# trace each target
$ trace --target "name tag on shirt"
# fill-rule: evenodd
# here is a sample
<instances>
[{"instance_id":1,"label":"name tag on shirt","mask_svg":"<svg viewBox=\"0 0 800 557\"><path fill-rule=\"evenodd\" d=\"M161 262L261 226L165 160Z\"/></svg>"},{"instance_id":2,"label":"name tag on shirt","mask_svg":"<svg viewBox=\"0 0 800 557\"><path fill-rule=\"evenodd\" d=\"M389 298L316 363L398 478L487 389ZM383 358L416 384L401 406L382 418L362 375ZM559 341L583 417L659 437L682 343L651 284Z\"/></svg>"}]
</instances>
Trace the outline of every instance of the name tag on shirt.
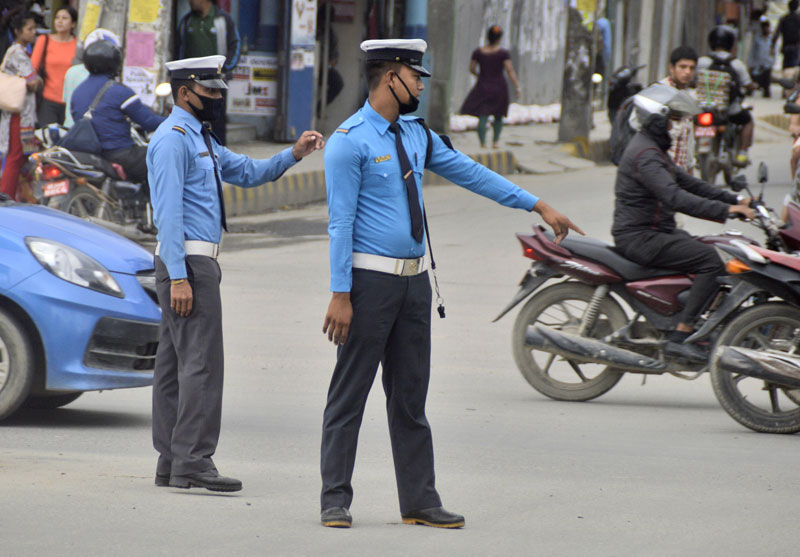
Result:
<instances>
[{"instance_id":1,"label":"name tag on shirt","mask_svg":"<svg viewBox=\"0 0 800 557\"><path fill-rule=\"evenodd\" d=\"M387 155L376 157L375 160L376 163L380 163L386 161L391 160L391 156L388 154Z\"/></svg>"}]
</instances>

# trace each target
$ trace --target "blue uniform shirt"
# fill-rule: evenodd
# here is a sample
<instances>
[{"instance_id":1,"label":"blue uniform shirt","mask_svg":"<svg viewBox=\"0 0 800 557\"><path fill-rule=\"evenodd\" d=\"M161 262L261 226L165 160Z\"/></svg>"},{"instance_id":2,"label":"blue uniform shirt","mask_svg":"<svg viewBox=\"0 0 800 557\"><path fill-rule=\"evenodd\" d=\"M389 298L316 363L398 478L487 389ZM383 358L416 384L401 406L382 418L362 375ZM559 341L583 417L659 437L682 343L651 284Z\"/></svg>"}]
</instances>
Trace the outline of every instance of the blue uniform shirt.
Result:
<instances>
[{"instance_id":1,"label":"blue uniform shirt","mask_svg":"<svg viewBox=\"0 0 800 557\"><path fill-rule=\"evenodd\" d=\"M142 103L137 94L127 86L121 83L114 83L106 92L93 113L92 123L104 151L110 151L133 147L134 143L131 137L130 124L127 117L148 131L153 131L166 119L162 116L158 115ZM111 77L107 75L91 75L76 87L72 95L70 106L75 123L81 119L102 87Z\"/></svg>"},{"instance_id":2,"label":"blue uniform shirt","mask_svg":"<svg viewBox=\"0 0 800 557\"><path fill-rule=\"evenodd\" d=\"M329 217L331 292L350 292L352 284L352 252L365 253L397 258L417 258L425 254L425 238L420 242L415 241L411 233L408 199L398 160L394 133L388 130L390 123L373 109L368 100L359 111L345 121L328 141L324 156ZM532 210L538 198L459 152L448 148L437 134L432 133L433 147L428 169L463 187L509 207ZM424 128L415 116L399 116L403 144L411 164L418 186L422 183L428 139ZM420 207L423 207L422 188L418 187Z\"/></svg>"},{"instance_id":3,"label":"blue uniform shirt","mask_svg":"<svg viewBox=\"0 0 800 557\"><path fill-rule=\"evenodd\" d=\"M171 279L186 278L184 240L196 240L219 243L222 235L220 206L213 164L201 132L202 126L195 116L175 105L170 116L158 128L148 146L147 155L148 178L160 246L159 256L167 267ZM254 187L277 179L296 162L290 147L267 160L253 160L246 156L234 153L212 140L214 153L224 181L243 187Z\"/></svg>"}]
</instances>

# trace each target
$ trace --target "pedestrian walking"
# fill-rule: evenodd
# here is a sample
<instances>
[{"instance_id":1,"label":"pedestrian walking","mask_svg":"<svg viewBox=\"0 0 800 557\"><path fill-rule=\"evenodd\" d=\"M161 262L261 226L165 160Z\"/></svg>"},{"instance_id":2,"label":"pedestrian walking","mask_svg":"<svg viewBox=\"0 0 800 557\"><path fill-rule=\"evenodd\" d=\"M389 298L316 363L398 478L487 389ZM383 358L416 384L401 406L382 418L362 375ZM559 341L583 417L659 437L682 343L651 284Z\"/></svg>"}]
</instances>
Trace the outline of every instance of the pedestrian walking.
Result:
<instances>
[{"instance_id":1,"label":"pedestrian walking","mask_svg":"<svg viewBox=\"0 0 800 557\"><path fill-rule=\"evenodd\" d=\"M770 44L770 38L771 32L769 20L765 16L761 16L759 27L753 34L753 40L749 54L748 61L749 72L754 82L762 89L764 98L770 98L771 71L774 59L771 53Z\"/></svg>"},{"instance_id":2,"label":"pedestrian walking","mask_svg":"<svg viewBox=\"0 0 800 557\"><path fill-rule=\"evenodd\" d=\"M253 187L276 179L303 157L322 147L322 135L313 131L305 131L295 145L266 160L255 160L232 152L219 143L208 124L217 114L223 99L221 92L226 86L222 69L226 57L217 55L167 62L175 105L169 117L159 126L148 147L147 161L155 221L158 231L155 262L158 300L162 311L161 331L155 366L153 392L153 444L159 454L155 479L156 486L200 487L215 491L238 491L243 487L240 480L219 475L212 458L220 435L223 377L223 350L220 288L221 272L217 259L222 231L226 226L222 180L243 187Z\"/></svg>"},{"instance_id":3,"label":"pedestrian walking","mask_svg":"<svg viewBox=\"0 0 800 557\"><path fill-rule=\"evenodd\" d=\"M777 41L780 36L782 42L781 51L783 58L782 67L784 77L796 79L796 70L800 62L800 14L796 13L800 2L797 0L790 0L788 3L788 13L781 17L772 38L771 47L771 54L774 55Z\"/></svg>"},{"instance_id":4,"label":"pedestrian walking","mask_svg":"<svg viewBox=\"0 0 800 557\"><path fill-rule=\"evenodd\" d=\"M517 98L521 93L519 83L508 51L499 46L504 31L497 25L492 25L487 32L487 45L476 49L472 54L469 71L479 79L467 96L459 113L477 116L479 120L477 131L481 147L485 147L486 139L486 129L489 116L493 116L493 137L492 148L497 148L503 125L503 118L507 115L509 103L509 94L504 71L514 85Z\"/></svg>"},{"instance_id":5,"label":"pedestrian walking","mask_svg":"<svg viewBox=\"0 0 800 557\"><path fill-rule=\"evenodd\" d=\"M0 33L12 32L14 40L5 53L0 68L1 72L25 78L27 85L27 92L22 109L19 113L2 112L0 119L0 153L5 153L5 160L0 183L0 192L4 193L12 199L18 199L18 188L20 173L24 167L27 155L35 151L34 135L36 116L36 91L42 87L42 81L36 72L27 51L27 47L34 42L36 36L35 20L32 13L19 8L7 11L0 25Z\"/></svg>"},{"instance_id":6,"label":"pedestrian walking","mask_svg":"<svg viewBox=\"0 0 800 557\"><path fill-rule=\"evenodd\" d=\"M559 242L570 229L580 231L571 221L531 194L450 147L436 134L430 134L422 119L406 115L416 110L424 86L421 78L431 76L421 64L427 44L422 40L367 40L360 45L365 52L369 97L361 109L349 118L333 133L325 152L325 170L329 216L331 283L332 296L322 330L337 347L337 360L332 376L323 418L321 453L321 522L327 527L350 527L352 520L349 510L353 497L352 477L359 429L368 395L380 362L387 410L402 522L455 529L464 525L464 517L444 509L435 487L432 439L425 408L430 369L430 326L432 293L427 271L433 257L425 250L426 225L421 180L425 167L465 188L509 207L537 211L554 230Z\"/></svg>"},{"instance_id":7,"label":"pedestrian walking","mask_svg":"<svg viewBox=\"0 0 800 557\"><path fill-rule=\"evenodd\" d=\"M175 59L221 55L226 58L223 68L226 79L230 79L232 71L238 63L241 43L238 31L232 17L217 5L217 0L189 0L190 12L181 19L178 25L174 53ZM219 113L211 123L214 132L222 145L226 145L226 93L223 89L223 101Z\"/></svg>"},{"instance_id":8,"label":"pedestrian walking","mask_svg":"<svg viewBox=\"0 0 800 557\"><path fill-rule=\"evenodd\" d=\"M673 142L667 153L676 165L686 172L692 175L695 163L694 156L694 117L686 116L672 122L669 132ZM669 74L658 82L692 94L689 88L694 81L698 57L696 51L690 46L683 45L674 49L670 55L670 60L668 68Z\"/></svg>"},{"instance_id":9,"label":"pedestrian walking","mask_svg":"<svg viewBox=\"0 0 800 557\"><path fill-rule=\"evenodd\" d=\"M54 33L41 35L36 41L31 58L32 62L43 82L43 87L37 108L38 116L38 126L43 127L53 123L63 125L66 113L66 105L63 95L65 74L71 66L76 53L77 41L74 33L77 25L77 11L69 6L64 6L56 12L54 20Z\"/></svg>"}]
</instances>

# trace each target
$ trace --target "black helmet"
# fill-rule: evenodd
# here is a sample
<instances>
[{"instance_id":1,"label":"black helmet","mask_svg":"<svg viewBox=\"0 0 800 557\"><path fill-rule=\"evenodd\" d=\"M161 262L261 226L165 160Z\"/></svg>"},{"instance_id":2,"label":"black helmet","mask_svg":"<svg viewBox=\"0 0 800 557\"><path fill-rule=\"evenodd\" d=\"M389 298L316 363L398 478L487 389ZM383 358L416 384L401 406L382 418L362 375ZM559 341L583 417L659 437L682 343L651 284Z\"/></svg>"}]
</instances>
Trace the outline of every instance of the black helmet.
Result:
<instances>
[{"instance_id":1,"label":"black helmet","mask_svg":"<svg viewBox=\"0 0 800 557\"><path fill-rule=\"evenodd\" d=\"M737 38L736 30L729 26L723 25L718 25L712 29L708 36L709 47L713 50L724 50L730 52L733 48Z\"/></svg>"},{"instance_id":2,"label":"black helmet","mask_svg":"<svg viewBox=\"0 0 800 557\"><path fill-rule=\"evenodd\" d=\"M83 58L84 64L90 74L95 74L116 76L120 72L122 60L120 48L108 40L99 40L88 45L83 52Z\"/></svg>"}]
</instances>

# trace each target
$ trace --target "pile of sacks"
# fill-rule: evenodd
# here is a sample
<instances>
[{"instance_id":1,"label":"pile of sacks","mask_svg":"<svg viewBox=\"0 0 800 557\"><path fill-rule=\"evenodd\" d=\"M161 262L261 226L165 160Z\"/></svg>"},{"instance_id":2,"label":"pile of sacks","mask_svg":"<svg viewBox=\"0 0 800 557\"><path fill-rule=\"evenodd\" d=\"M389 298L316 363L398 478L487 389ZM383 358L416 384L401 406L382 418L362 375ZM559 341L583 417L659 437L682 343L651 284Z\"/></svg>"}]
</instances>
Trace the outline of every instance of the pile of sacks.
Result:
<instances>
[{"instance_id":1,"label":"pile of sacks","mask_svg":"<svg viewBox=\"0 0 800 557\"><path fill-rule=\"evenodd\" d=\"M561 107L560 103L556 103L549 105L521 105L513 102L509 107L508 114L504 119L504 123L508 125L535 123L544 123L557 122L560 118ZM451 114L450 119L450 132L459 132L476 129L478 124L478 118L470 115Z\"/></svg>"}]
</instances>

